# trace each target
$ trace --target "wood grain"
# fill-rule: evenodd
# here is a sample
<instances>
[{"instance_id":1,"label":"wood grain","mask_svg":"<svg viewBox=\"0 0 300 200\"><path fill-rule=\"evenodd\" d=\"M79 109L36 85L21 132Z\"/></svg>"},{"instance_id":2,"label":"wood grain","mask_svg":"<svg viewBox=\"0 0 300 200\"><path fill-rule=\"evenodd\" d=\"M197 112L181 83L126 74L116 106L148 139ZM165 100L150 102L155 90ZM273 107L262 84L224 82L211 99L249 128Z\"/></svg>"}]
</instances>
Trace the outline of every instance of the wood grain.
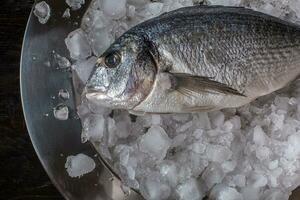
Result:
<instances>
[{"instance_id":1,"label":"wood grain","mask_svg":"<svg viewBox=\"0 0 300 200\"><path fill-rule=\"evenodd\" d=\"M33 2L33 0L8 0L1 2L0 11L0 199L18 199L22 200L47 199L63 199L60 195L50 181L39 161L33 148L26 129L25 123L23 118L20 98L19 83L19 65L23 36L27 21Z\"/></svg>"}]
</instances>

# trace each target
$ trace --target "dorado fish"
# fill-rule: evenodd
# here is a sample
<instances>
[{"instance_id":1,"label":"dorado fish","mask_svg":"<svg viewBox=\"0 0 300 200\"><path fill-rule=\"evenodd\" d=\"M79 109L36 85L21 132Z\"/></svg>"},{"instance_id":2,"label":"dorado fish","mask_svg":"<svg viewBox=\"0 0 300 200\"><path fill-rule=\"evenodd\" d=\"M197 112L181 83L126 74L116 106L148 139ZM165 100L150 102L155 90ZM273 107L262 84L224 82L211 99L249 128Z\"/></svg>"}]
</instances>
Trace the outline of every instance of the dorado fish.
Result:
<instances>
[{"instance_id":1,"label":"dorado fish","mask_svg":"<svg viewBox=\"0 0 300 200\"><path fill-rule=\"evenodd\" d=\"M94 70L86 86L84 94L89 101L98 105L118 109L125 109L134 114L140 115L146 113L181 113L209 111L243 106L261 96L266 95L284 87L297 78L300 72L300 28L296 25L268 15L245 8L216 6L194 6L179 9L159 16L144 22L134 27L125 33L112 44L98 60Z\"/></svg>"}]
</instances>

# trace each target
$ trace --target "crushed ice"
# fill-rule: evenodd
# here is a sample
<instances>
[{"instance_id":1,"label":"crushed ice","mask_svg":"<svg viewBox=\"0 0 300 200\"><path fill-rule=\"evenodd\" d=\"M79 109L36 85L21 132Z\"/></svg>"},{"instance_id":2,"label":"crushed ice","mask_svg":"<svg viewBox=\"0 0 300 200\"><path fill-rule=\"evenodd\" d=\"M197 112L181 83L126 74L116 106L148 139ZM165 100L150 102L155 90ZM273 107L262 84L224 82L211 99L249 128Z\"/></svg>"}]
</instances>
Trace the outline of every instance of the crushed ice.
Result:
<instances>
[{"instance_id":1,"label":"crushed ice","mask_svg":"<svg viewBox=\"0 0 300 200\"><path fill-rule=\"evenodd\" d=\"M49 5L44 1L40 2L36 4L33 12L36 17L38 17L39 22L42 24L46 24L49 19L51 14L51 10Z\"/></svg>"},{"instance_id":2,"label":"crushed ice","mask_svg":"<svg viewBox=\"0 0 300 200\"><path fill-rule=\"evenodd\" d=\"M123 111L116 110L112 112L107 109L91 106L85 100L78 108L78 113L83 123L82 142L91 141L102 156L108 160L120 176L126 186L138 189L146 199L162 199L199 200L205 197L221 200L253 200L264 199L287 200L290 192L300 185L300 118L300 90L296 89L300 86L299 81L279 93L270 95L243 107L236 109L229 109L208 113L168 115L150 115L134 117ZM82 20L81 27L69 34L65 41L71 56L75 61L72 66L73 72L77 74L82 85L86 82L97 58L92 55L100 56L110 44L125 31L140 22L163 13L182 7L201 3L250 7L257 10L294 22L299 22L300 12L300 4L298 0L283 1L271 0L258 1L254 0L160 0L156 1L138 0L93 0L88 10Z\"/></svg>"},{"instance_id":3,"label":"crushed ice","mask_svg":"<svg viewBox=\"0 0 300 200\"><path fill-rule=\"evenodd\" d=\"M68 5L69 6L73 9L71 10L77 10L81 8L81 6L85 4L85 0L66 0L66 2Z\"/></svg>"}]
</instances>

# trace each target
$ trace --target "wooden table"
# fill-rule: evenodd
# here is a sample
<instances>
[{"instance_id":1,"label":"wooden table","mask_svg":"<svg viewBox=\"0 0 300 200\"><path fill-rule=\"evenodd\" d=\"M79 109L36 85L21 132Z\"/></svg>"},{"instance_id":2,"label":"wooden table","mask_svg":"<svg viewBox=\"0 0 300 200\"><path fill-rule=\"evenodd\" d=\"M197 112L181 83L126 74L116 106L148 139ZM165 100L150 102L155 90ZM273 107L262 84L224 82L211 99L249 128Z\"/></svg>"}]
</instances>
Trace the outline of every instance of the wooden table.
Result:
<instances>
[{"instance_id":1,"label":"wooden table","mask_svg":"<svg viewBox=\"0 0 300 200\"><path fill-rule=\"evenodd\" d=\"M47 199L62 199L62 198L50 181L47 175L41 165L32 146L23 118L20 98L19 83L19 64L23 35L28 17L34 0L6 0L1 2L0 11L0 199L18 199L22 200Z\"/></svg>"}]
</instances>

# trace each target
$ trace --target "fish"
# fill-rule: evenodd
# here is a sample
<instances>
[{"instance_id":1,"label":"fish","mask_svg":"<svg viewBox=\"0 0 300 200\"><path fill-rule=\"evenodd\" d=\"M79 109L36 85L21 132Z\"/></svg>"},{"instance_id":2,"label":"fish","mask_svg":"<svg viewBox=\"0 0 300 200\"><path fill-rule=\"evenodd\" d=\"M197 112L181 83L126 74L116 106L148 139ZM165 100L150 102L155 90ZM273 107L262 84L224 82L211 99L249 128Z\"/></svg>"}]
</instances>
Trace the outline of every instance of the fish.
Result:
<instances>
[{"instance_id":1,"label":"fish","mask_svg":"<svg viewBox=\"0 0 300 200\"><path fill-rule=\"evenodd\" d=\"M160 114L177 113L207 112L228 108L237 108L249 103L262 96L269 94L286 86L297 78L300 72L300 30L299 26L272 16L246 8L240 7L210 6L190 6L166 13L141 23L130 29L120 37L98 58L93 71L85 87L83 96L90 102L97 105L117 109L124 109L135 115L143 115L149 113L156 113Z\"/></svg>"}]
</instances>

